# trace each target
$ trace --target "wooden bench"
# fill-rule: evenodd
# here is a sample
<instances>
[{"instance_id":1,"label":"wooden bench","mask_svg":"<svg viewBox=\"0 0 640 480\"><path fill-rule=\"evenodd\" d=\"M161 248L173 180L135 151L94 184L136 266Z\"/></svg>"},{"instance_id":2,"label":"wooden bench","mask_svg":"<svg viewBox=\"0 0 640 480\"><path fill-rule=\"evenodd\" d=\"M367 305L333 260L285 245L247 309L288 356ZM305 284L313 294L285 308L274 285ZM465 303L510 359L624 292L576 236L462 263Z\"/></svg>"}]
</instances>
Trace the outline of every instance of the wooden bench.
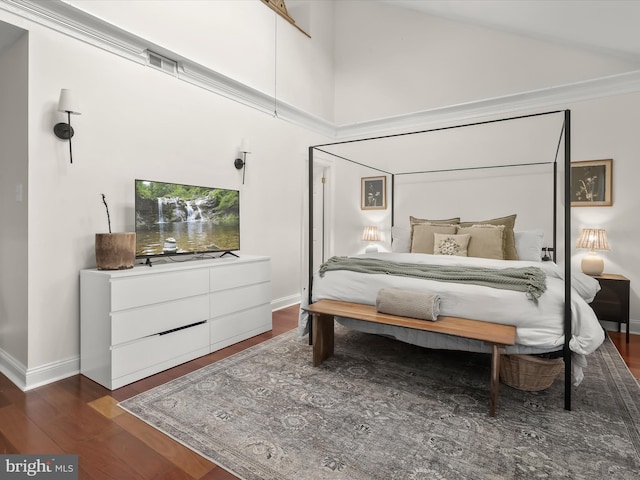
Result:
<instances>
[{"instance_id":1,"label":"wooden bench","mask_svg":"<svg viewBox=\"0 0 640 480\"><path fill-rule=\"evenodd\" d=\"M454 317L440 316L437 321L422 320L380 313L376 311L375 306L325 299L309 305L306 309L312 316L313 367L318 366L325 360L332 356L334 351L334 317L344 317L376 323L398 326L419 330L431 331L466 338L484 341L492 345L491 374L490 384L489 415L494 417L498 396L500 357L500 350L506 345L513 345L515 341L516 330L515 326Z\"/></svg>"}]
</instances>

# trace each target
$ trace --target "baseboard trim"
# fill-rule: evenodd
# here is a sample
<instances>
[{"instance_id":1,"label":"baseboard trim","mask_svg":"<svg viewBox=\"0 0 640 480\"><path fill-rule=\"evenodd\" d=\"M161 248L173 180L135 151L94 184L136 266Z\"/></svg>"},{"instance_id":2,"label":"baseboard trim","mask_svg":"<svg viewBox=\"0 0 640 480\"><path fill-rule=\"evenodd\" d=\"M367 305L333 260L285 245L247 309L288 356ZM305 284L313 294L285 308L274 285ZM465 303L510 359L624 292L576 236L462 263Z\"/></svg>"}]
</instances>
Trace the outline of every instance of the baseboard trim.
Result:
<instances>
[{"instance_id":1,"label":"baseboard trim","mask_svg":"<svg viewBox=\"0 0 640 480\"><path fill-rule=\"evenodd\" d=\"M276 299L271 302L272 311L276 311L296 304L300 303L301 294L295 294L289 296Z\"/></svg>"},{"instance_id":2,"label":"baseboard trim","mask_svg":"<svg viewBox=\"0 0 640 480\"><path fill-rule=\"evenodd\" d=\"M79 356L29 369L5 351L0 348L0 372L13 382L17 387L23 391L27 391L80 373L80 360Z\"/></svg>"},{"instance_id":3,"label":"baseboard trim","mask_svg":"<svg viewBox=\"0 0 640 480\"><path fill-rule=\"evenodd\" d=\"M19 388L25 392L26 380L26 367L20 362L13 357L4 350L0 348L0 372L10 380Z\"/></svg>"},{"instance_id":4,"label":"baseboard trim","mask_svg":"<svg viewBox=\"0 0 640 480\"><path fill-rule=\"evenodd\" d=\"M64 379L80 373L80 358L79 355L67 359L33 368L27 370L25 385L25 390L29 390L38 387Z\"/></svg>"},{"instance_id":5,"label":"baseboard trim","mask_svg":"<svg viewBox=\"0 0 640 480\"><path fill-rule=\"evenodd\" d=\"M622 325L615 322L603 321L599 321L605 330L612 331L617 331L619 324L622 332L626 332L626 326ZM640 335L640 320L635 320L631 319L629 326L629 333L632 334Z\"/></svg>"}]
</instances>

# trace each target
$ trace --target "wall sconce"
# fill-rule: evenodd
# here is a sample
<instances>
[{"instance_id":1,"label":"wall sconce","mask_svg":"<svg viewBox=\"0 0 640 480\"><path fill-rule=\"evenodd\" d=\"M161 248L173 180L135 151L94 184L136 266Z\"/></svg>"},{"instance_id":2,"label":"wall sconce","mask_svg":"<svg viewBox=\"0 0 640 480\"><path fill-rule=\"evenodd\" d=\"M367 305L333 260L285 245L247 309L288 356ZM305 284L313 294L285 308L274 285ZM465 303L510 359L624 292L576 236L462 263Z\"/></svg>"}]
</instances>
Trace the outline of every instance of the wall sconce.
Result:
<instances>
[{"instance_id":1,"label":"wall sconce","mask_svg":"<svg viewBox=\"0 0 640 480\"><path fill-rule=\"evenodd\" d=\"M244 184L246 165L246 156L249 152L250 154L249 143L243 138L239 151L243 158L236 158L234 162L235 168L239 170L243 168L242 184Z\"/></svg>"},{"instance_id":2,"label":"wall sconce","mask_svg":"<svg viewBox=\"0 0 640 480\"><path fill-rule=\"evenodd\" d=\"M578 248L587 248L591 251L582 259L581 266L583 273L593 276L601 275L604 269L604 260L596 254L595 250L609 250L606 233L605 229L582 229L578 238L576 246Z\"/></svg>"},{"instance_id":3,"label":"wall sconce","mask_svg":"<svg viewBox=\"0 0 640 480\"><path fill-rule=\"evenodd\" d=\"M378 252L378 246L372 242L378 242L380 239L379 234L379 230L377 226L365 226L363 231L362 240L370 242L368 246L366 247L365 252L366 253Z\"/></svg>"},{"instance_id":4,"label":"wall sconce","mask_svg":"<svg viewBox=\"0 0 640 480\"><path fill-rule=\"evenodd\" d=\"M67 113L67 123L57 123L54 127L54 134L59 138L65 140L69 140L70 162L72 164L72 144L71 139L74 134L70 119L72 114L76 115L80 115L78 103L71 90L65 89L61 89L58 106L58 111Z\"/></svg>"}]
</instances>

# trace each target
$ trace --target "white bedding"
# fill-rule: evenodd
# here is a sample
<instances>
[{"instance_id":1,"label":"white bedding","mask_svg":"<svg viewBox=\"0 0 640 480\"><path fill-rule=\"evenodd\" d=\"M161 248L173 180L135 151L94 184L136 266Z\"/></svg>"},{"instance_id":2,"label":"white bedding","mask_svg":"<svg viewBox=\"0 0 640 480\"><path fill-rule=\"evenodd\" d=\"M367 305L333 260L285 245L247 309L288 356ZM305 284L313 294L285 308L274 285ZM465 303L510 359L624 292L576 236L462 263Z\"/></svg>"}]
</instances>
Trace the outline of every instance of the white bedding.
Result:
<instances>
[{"instance_id":1,"label":"white bedding","mask_svg":"<svg viewBox=\"0 0 640 480\"><path fill-rule=\"evenodd\" d=\"M547 274L547 289L537 303L527 298L526 293L483 286L436 281L388 275L366 274L343 270L329 271L321 278L317 272L314 276L312 300L331 299L374 305L378 290L385 287L390 287L434 293L440 296L440 315L453 316L516 325L516 346L507 347L507 353L539 353L560 350L564 343L563 315L564 311L564 270L552 262L509 261L478 258L408 253L376 253L356 256L379 258L389 261L446 265L465 265L495 268L534 266L541 268ZM579 272L572 272L573 288L571 298L572 324L572 337L569 344L574 356L574 383L582 381L582 368L586 363L584 357L597 349L604 339L604 332L593 311L587 303L591 301L600 287L596 280ZM426 347L473 351L488 352L490 348L482 342L382 325L348 319L340 322L351 328L391 336L399 340Z\"/></svg>"}]
</instances>

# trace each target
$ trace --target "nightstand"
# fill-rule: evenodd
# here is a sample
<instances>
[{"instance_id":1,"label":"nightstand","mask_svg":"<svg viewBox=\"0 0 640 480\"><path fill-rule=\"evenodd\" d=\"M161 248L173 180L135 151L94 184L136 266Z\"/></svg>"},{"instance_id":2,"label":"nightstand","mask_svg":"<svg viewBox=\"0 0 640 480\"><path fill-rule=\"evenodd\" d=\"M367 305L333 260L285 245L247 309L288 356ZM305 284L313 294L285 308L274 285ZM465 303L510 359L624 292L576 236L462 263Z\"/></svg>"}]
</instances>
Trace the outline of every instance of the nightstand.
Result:
<instances>
[{"instance_id":1,"label":"nightstand","mask_svg":"<svg viewBox=\"0 0 640 480\"><path fill-rule=\"evenodd\" d=\"M593 277L600 282L601 289L597 294L594 300L590 305L596 314L599 320L617 322L618 324L618 332L620 332L622 323L626 323L626 343L629 343L629 310L630 288L630 280L622 275L616 274L603 274Z\"/></svg>"}]
</instances>

